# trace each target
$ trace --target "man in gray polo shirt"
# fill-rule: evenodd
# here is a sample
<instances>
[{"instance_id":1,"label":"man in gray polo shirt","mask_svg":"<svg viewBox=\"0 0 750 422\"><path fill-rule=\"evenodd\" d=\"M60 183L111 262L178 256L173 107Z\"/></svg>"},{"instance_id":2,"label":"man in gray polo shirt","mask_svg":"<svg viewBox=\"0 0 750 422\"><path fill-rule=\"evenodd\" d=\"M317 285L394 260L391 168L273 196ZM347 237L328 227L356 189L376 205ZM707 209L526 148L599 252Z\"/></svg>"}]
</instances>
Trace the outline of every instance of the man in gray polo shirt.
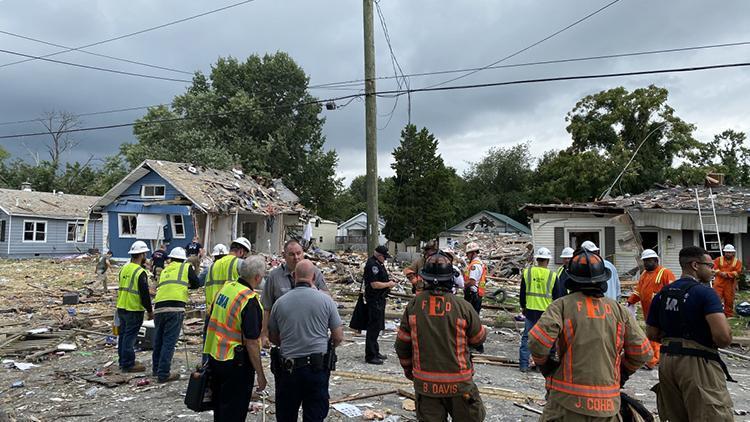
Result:
<instances>
[{"instance_id":1,"label":"man in gray polo shirt","mask_svg":"<svg viewBox=\"0 0 750 422\"><path fill-rule=\"evenodd\" d=\"M292 275L295 271L297 264L304 259L304 251L300 243L295 240L288 240L284 246L284 253L285 263L274 269L266 276L266 280L263 289L261 299L264 310L264 316L261 337L263 347L267 348L271 346L268 338L268 322L271 310L274 304L281 296L294 289L295 283L294 279ZM324 292L330 296L327 286L322 273L317 267L314 266L314 287Z\"/></svg>"},{"instance_id":2,"label":"man in gray polo shirt","mask_svg":"<svg viewBox=\"0 0 750 422\"><path fill-rule=\"evenodd\" d=\"M314 276L316 267L310 260L302 260L296 264L294 289L278 299L271 310L268 326L270 340L281 349L282 366L275 370L275 401L277 422L297 421L300 405L303 410L303 421L324 421L328 413L330 368L325 357L328 350L329 331L334 348L343 341L343 326L335 303L329 296L314 288Z\"/></svg>"}]
</instances>

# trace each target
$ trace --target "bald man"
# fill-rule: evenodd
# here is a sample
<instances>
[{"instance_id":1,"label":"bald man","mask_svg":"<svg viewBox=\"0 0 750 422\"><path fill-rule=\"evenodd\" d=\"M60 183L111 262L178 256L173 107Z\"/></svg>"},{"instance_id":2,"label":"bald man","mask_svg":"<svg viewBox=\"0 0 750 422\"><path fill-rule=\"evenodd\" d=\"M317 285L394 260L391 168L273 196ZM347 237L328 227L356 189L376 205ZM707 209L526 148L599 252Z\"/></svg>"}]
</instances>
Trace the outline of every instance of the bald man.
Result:
<instances>
[{"instance_id":1,"label":"bald man","mask_svg":"<svg viewBox=\"0 0 750 422\"><path fill-rule=\"evenodd\" d=\"M338 346L343 341L343 325L334 302L328 295L314 288L316 268L311 261L304 259L296 264L294 275L295 284L294 288L276 300L271 310L268 326L269 338L271 342L280 348L280 360L276 352L272 350L272 368L275 378L275 394L276 416L278 421L297 421L300 405L303 410L303 421L324 421L328 413L329 405L328 385L330 376L333 348L329 348L329 330L332 347Z\"/></svg>"}]
</instances>

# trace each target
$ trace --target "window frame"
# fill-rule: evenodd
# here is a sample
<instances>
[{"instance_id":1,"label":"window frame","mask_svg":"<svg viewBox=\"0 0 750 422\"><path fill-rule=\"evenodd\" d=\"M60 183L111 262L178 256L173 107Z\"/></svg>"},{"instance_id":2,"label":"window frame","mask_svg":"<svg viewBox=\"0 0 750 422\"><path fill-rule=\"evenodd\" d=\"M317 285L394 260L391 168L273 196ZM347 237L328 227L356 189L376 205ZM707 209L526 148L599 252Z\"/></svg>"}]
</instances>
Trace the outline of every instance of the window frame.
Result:
<instances>
[{"instance_id":1,"label":"window frame","mask_svg":"<svg viewBox=\"0 0 750 422\"><path fill-rule=\"evenodd\" d=\"M137 214L127 213L118 213L118 233L120 238L137 238ZM136 230L131 234L123 234L123 217L132 217L136 222ZM132 223L131 226L132 229Z\"/></svg>"},{"instance_id":2,"label":"window frame","mask_svg":"<svg viewBox=\"0 0 750 422\"><path fill-rule=\"evenodd\" d=\"M179 239L186 239L186 232L185 219L182 214L172 214L170 217L170 221L172 234L172 238ZM180 225L182 226L182 235L178 235L176 229L177 224L174 217L180 217L181 221Z\"/></svg>"},{"instance_id":3,"label":"window frame","mask_svg":"<svg viewBox=\"0 0 750 422\"><path fill-rule=\"evenodd\" d=\"M166 195L166 185L152 184L145 184L141 186L141 198L148 199L164 199ZM146 188L154 188L154 195L146 195ZM156 188L161 188L164 192L160 195L156 195Z\"/></svg>"},{"instance_id":4,"label":"window frame","mask_svg":"<svg viewBox=\"0 0 750 422\"><path fill-rule=\"evenodd\" d=\"M48 221L44 220L23 220L22 243L47 243ZM25 227L28 222L34 224L32 232L34 240L25 240L25 234L27 231ZM36 234L41 232L36 230L39 223L44 224L44 229L43 233L44 237L43 240L36 240Z\"/></svg>"},{"instance_id":5,"label":"window frame","mask_svg":"<svg viewBox=\"0 0 750 422\"><path fill-rule=\"evenodd\" d=\"M2 219L1 221L0 219L0 242L6 242L7 240L7 230L8 224L6 219Z\"/></svg>"},{"instance_id":6,"label":"window frame","mask_svg":"<svg viewBox=\"0 0 750 422\"><path fill-rule=\"evenodd\" d=\"M572 246L570 235L573 233L598 233L599 242L595 244L600 248L600 253L604 258L604 253L609 251L605 251L604 238L605 237L604 228L593 228L571 227L566 227L565 229L564 246L571 247L575 249L581 245Z\"/></svg>"},{"instance_id":7,"label":"window frame","mask_svg":"<svg viewBox=\"0 0 750 422\"><path fill-rule=\"evenodd\" d=\"M88 232L85 228L85 223L78 221L68 221L66 225L66 243L87 243ZM76 228L74 234L74 239L69 241L70 227L71 225L75 225ZM78 233L79 235L78 227L80 227L83 232L84 236L83 235L83 240L78 240Z\"/></svg>"}]
</instances>

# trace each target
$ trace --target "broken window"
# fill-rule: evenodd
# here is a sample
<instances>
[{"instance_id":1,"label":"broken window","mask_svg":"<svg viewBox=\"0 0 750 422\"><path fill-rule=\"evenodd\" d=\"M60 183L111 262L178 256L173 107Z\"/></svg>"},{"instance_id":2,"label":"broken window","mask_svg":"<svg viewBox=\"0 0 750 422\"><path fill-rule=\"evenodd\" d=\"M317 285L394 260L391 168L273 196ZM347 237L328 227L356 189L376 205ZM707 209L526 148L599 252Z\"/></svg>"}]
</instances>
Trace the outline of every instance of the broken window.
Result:
<instances>
[{"instance_id":1,"label":"broken window","mask_svg":"<svg viewBox=\"0 0 750 422\"><path fill-rule=\"evenodd\" d=\"M120 214L119 225L120 237L127 237L134 238L136 237L137 217L135 214Z\"/></svg>"},{"instance_id":2,"label":"broken window","mask_svg":"<svg viewBox=\"0 0 750 422\"><path fill-rule=\"evenodd\" d=\"M67 237L66 242L86 243L86 233L84 223L76 222L69 222L67 225Z\"/></svg>"},{"instance_id":3,"label":"broken window","mask_svg":"<svg viewBox=\"0 0 750 422\"><path fill-rule=\"evenodd\" d=\"M184 220L182 215L172 215L172 234L174 238L185 238L185 231Z\"/></svg>"},{"instance_id":4,"label":"broken window","mask_svg":"<svg viewBox=\"0 0 750 422\"><path fill-rule=\"evenodd\" d=\"M46 242L46 222L42 221L24 221L24 235L23 242Z\"/></svg>"},{"instance_id":5,"label":"broken window","mask_svg":"<svg viewBox=\"0 0 750 422\"><path fill-rule=\"evenodd\" d=\"M658 231L639 231L640 237L641 237L642 245L643 249L652 249L658 254L660 253L659 248L659 240Z\"/></svg>"},{"instance_id":6,"label":"broken window","mask_svg":"<svg viewBox=\"0 0 750 422\"><path fill-rule=\"evenodd\" d=\"M568 245L576 250L580 248L583 242L588 241L592 241L596 245L601 248L602 246L600 243L600 231L568 231Z\"/></svg>"},{"instance_id":7,"label":"broken window","mask_svg":"<svg viewBox=\"0 0 750 422\"><path fill-rule=\"evenodd\" d=\"M142 185L141 197L146 198L165 198L165 185Z\"/></svg>"}]
</instances>

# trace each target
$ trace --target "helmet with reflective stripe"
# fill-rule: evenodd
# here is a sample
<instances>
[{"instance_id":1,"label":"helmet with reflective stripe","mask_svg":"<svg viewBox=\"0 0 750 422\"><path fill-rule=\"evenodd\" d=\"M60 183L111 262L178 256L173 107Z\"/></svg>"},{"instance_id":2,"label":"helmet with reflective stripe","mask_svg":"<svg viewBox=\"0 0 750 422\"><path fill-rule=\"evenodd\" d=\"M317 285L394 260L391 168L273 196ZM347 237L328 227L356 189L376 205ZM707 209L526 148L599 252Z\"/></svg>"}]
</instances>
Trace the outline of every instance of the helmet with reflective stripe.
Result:
<instances>
[{"instance_id":1,"label":"helmet with reflective stripe","mask_svg":"<svg viewBox=\"0 0 750 422\"><path fill-rule=\"evenodd\" d=\"M438 251L438 252L428 257L423 268L422 269L419 274L425 283L425 286L432 288L441 287L449 289L453 287L454 271L452 263L452 258L442 251Z\"/></svg>"},{"instance_id":2,"label":"helmet with reflective stripe","mask_svg":"<svg viewBox=\"0 0 750 422\"><path fill-rule=\"evenodd\" d=\"M605 282L610 278L612 274L610 269L606 268L604 261L600 255L594 252L583 249L574 255L567 267L567 273L570 279L581 284L595 284Z\"/></svg>"}]
</instances>

